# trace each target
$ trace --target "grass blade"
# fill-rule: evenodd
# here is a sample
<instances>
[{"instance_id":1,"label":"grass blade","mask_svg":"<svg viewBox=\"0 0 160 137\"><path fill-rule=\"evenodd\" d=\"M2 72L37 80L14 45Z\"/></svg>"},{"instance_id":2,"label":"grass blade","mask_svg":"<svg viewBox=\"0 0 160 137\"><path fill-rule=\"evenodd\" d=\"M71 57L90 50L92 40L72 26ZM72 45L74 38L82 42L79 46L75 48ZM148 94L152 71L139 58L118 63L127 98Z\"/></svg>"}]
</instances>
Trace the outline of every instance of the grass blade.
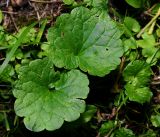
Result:
<instances>
[{"instance_id":1,"label":"grass blade","mask_svg":"<svg viewBox=\"0 0 160 137\"><path fill-rule=\"evenodd\" d=\"M21 34L18 38L16 42L13 46L13 47L9 53L7 54L6 58L3 63L0 67L0 76L8 64L10 60L13 56L18 47L20 46L23 41L30 30L32 28L38 23L36 22L34 23L33 23L26 28Z\"/></svg>"}]
</instances>

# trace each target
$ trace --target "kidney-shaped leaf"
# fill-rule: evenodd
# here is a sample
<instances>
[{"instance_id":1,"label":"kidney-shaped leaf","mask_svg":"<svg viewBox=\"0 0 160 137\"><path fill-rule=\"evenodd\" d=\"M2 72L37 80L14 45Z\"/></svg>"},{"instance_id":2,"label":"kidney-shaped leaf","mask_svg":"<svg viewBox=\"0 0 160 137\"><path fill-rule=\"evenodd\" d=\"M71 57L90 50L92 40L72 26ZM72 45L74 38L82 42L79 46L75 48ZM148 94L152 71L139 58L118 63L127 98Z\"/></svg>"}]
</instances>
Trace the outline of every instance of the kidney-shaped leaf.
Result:
<instances>
[{"instance_id":1,"label":"kidney-shaped leaf","mask_svg":"<svg viewBox=\"0 0 160 137\"><path fill-rule=\"evenodd\" d=\"M54 63L58 67L64 67L67 69L71 69L79 67L82 70L89 73L89 74L99 76L103 76L109 73L110 71L115 69L120 62L119 58L123 55L123 50L120 38L121 34L116 25L111 19L99 17L98 13L94 10L90 10L83 7L79 7L72 10L71 14L64 14L59 17L56 22L55 26L49 29L48 36L48 41L50 42L51 46L49 57L51 57Z\"/></svg>"},{"instance_id":2,"label":"kidney-shaped leaf","mask_svg":"<svg viewBox=\"0 0 160 137\"><path fill-rule=\"evenodd\" d=\"M15 111L18 116L25 117L24 120L25 126L29 129L33 131L41 131L45 129L50 130L54 130L60 128L64 121L72 121L76 120L85 109L85 103L83 99L87 97L89 90L88 86L89 82L87 76L78 70L73 70L61 74L57 72L55 72L53 68L53 64L47 59L32 61L29 65L25 66L20 69L19 79L16 83L15 89L13 92L14 96L17 98L15 104Z\"/></svg>"}]
</instances>

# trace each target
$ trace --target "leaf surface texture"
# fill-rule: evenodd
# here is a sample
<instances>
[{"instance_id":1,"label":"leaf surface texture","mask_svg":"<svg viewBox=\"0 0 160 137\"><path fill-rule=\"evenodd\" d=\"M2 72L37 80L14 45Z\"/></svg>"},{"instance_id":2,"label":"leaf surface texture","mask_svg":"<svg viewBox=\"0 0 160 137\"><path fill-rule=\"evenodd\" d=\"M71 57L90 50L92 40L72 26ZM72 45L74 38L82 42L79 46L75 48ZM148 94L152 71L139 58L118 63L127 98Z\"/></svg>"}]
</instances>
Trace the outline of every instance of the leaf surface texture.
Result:
<instances>
[{"instance_id":1,"label":"leaf surface texture","mask_svg":"<svg viewBox=\"0 0 160 137\"><path fill-rule=\"evenodd\" d=\"M85 103L84 99L87 97L89 90L88 86L89 82L87 76L78 70L72 70L68 72L60 73L54 71L53 64L51 61L46 58L40 61L40 59L33 61L28 65L21 67L19 74L19 80L16 82L15 89L13 92L15 97L17 98L15 104L15 111L18 116L24 117L24 122L27 128L33 131L41 131L45 129L49 130L53 130L57 129L61 127L64 121L72 121L76 120L85 109Z\"/></svg>"},{"instance_id":2,"label":"leaf surface texture","mask_svg":"<svg viewBox=\"0 0 160 137\"><path fill-rule=\"evenodd\" d=\"M92 9L92 10L82 7L79 7L72 10L71 14L64 14L59 17L56 22L55 26L49 29L48 36L48 40L51 45L51 49L49 53L49 56L57 67L61 68L63 67L67 69L74 69L79 67L82 70L89 73L89 74L99 76L103 76L109 73L110 71L115 69L120 63L120 57L122 56L123 52L122 44L120 38L121 34L115 23L108 17L103 17L98 14L96 10Z\"/></svg>"}]
</instances>

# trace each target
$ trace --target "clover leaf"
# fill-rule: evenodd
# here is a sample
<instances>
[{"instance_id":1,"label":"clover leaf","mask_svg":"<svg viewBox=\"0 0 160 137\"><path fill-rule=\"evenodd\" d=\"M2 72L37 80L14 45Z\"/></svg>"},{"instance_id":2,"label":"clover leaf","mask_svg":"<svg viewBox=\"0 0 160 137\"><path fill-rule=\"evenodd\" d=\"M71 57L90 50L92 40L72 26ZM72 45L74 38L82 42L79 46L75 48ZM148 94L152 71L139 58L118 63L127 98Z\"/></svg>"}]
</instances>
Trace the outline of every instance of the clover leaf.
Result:
<instances>
[{"instance_id":1,"label":"clover leaf","mask_svg":"<svg viewBox=\"0 0 160 137\"><path fill-rule=\"evenodd\" d=\"M112 70L116 69L116 68L120 63L120 57L122 56L123 52L122 44L120 38L121 34L117 26L112 20L108 18L104 18L100 17L96 10L92 9L92 10L82 7L79 7L72 10L71 14L64 14L59 17L56 22L55 26L49 29L48 36L48 40L51 45L50 53L49 51L48 57L51 58L55 65L60 68L65 67L63 68L70 69L79 68L84 71L90 73L88 74L99 76L103 76L107 74Z\"/></svg>"},{"instance_id":2,"label":"clover leaf","mask_svg":"<svg viewBox=\"0 0 160 137\"><path fill-rule=\"evenodd\" d=\"M139 103L142 103L149 102L152 96L152 93L148 87L149 82L151 74L150 66L146 63L143 61L137 60L133 62L132 62L129 64L128 64L123 73L124 80L128 83L125 86L125 92L127 96L128 96L130 101L135 101Z\"/></svg>"},{"instance_id":3,"label":"clover leaf","mask_svg":"<svg viewBox=\"0 0 160 137\"><path fill-rule=\"evenodd\" d=\"M53 64L48 58L40 59L33 61L28 65L21 67L19 71L19 79L16 83L15 88L13 92L14 96L17 98L15 102L15 106L14 106L16 114L21 117L24 117L24 123L27 128L33 131L41 131L45 129L48 130L53 130L57 129L61 127L64 121L72 121L76 120L85 109L85 101L83 100L87 97L89 90L88 86L89 82L87 76L78 70L72 70L68 72L60 73L54 71Z\"/></svg>"}]
</instances>

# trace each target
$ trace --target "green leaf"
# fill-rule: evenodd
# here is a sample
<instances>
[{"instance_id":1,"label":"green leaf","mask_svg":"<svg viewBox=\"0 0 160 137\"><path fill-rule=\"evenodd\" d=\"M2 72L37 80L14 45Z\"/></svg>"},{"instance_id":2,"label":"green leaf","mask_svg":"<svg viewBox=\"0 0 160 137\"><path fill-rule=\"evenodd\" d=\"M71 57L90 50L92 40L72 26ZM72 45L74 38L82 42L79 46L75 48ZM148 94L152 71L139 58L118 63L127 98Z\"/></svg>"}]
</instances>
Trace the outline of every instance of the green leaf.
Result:
<instances>
[{"instance_id":1,"label":"green leaf","mask_svg":"<svg viewBox=\"0 0 160 137\"><path fill-rule=\"evenodd\" d=\"M91 6L95 8L102 9L106 9L107 6L108 0L84 0L84 4L85 3L88 5L86 6Z\"/></svg>"},{"instance_id":2,"label":"green leaf","mask_svg":"<svg viewBox=\"0 0 160 137\"><path fill-rule=\"evenodd\" d=\"M156 3L153 8L151 12L152 14L156 14L158 11L160 7L160 3Z\"/></svg>"},{"instance_id":3,"label":"green leaf","mask_svg":"<svg viewBox=\"0 0 160 137\"><path fill-rule=\"evenodd\" d=\"M45 29L47 23L47 19L44 19L44 21L42 21L42 23L38 33L34 42L35 44L39 44ZM33 33L32 36L33 34L32 38L34 36L35 38L34 32L32 32Z\"/></svg>"},{"instance_id":4,"label":"green leaf","mask_svg":"<svg viewBox=\"0 0 160 137\"><path fill-rule=\"evenodd\" d=\"M150 81L151 71L150 66L146 63L144 61L136 60L136 61L129 63L126 67L123 73L124 80L127 82L129 82L133 84L135 86L140 87L148 85L149 81Z\"/></svg>"},{"instance_id":5,"label":"green leaf","mask_svg":"<svg viewBox=\"0 0 160 137\"><path fill-rule=\"evenodd\" d=\"M8 54L7 55L3 63L0 67L0 76L4 70L13 56L17 49L24 41L28 33L37 23L38 22L34 23L33 23L23 30L23 33L22 31L18 38L16 42L13 44L12 48Z\"/></svg>"},{"instance_id":6,"label":"green leaf","mask_svg":"<svg viewBox=\"0 0 160 137\"><path fill-rule=\"evenodd\" d=\"M3 14L1 10L0 11L0 23L2 23L3 18Z\"/></svg>"},{"instance_id":7,"label":"green leaf","mask_svg":"<svg viewBox=\"0 0 160 137\"><path fill-rule=\"evenodd\" d=\"M89 82L87 76L78 70L72 70L68 72L60 73L54 71L52 62L46 58L42 60L38 59L29 63L31 64L21 67L19 74L19 79L16 83L15 88L13 92L14 96L17 98L15 104L14 108L17 115L24 118L25 126L29 129L33 131L41 131L45 129L48 130L55 130L61 127L64 121L73 121L79 118L80 113L84 112L85 108L85 101L83 100L87 97L89 90L88 86Z\"/></svg>"},{"instance_id":8,"label":"green leaf","mask_svg":"<svg viewBox=\"0 0 160 137\"><path fill-rule=\"evenodd\" d=\"M149 102L152 96L152 93L148 87L137 87L129 83L125 85L125 92L127 96L128 96L130 101L134 101L142 104L146 102Z\"/></svg>"},{"instance_id":9,"label":"green leaf","mask_svg":"<svg viewBox=\"0 0 160 137\"><path fill-rule=\"evenodd\" d=\"M1 111L0 113L0 123L3 122L4 118L4 115Z\"/></svg>"},{"instance_id":10,"label":"green leaf","mask_svg":"<svg viewBox=\"0 0 160 137\"><path fill-rule=\"evenodd\" d=\"M135 8L141 8L143 5L145 1L143 0L125 0L129 5Z\"/></svg>"},{"instance_id":11,"label":"green leaf","mask_svg":"<svg viewBox=\"0 0 160 137\"><path fill-rule=\"evenodd\" d=\"M132 37L129 39L124 40L124 49L126 53L128 50L129 50L138 48L137 47L136 40Z\"/></svg>"},{"instance_id":12,"label":"green leaf","mask_svg":"<svg viewBox=\"0 0 160 137\"><path fill-rule=\"evenodd\" d=\"M17 49L11 59L11 61L13 61L17 58L18 59L22 59L24 57L23 53L21 49ZM7 53L9 53L8 51Z\"/></svg>"},{"instance_id":13,"label":"green leaf","mask_svg":"<svg viewBox=\"0 0 160 137\"><path fill-rule=\"evenodd\" d=\"M90 10L83 7L79 7L72 10L71 14L64 14L59 17L56 22L55 26L49 29L48 36L48 41L50 42L51 46L50 54L48 55L52 60L56 66L60 68L65 67L66 69L70 69L79 68L84 71L90 73L88 74L99 76L103 76L109 73L110 71L115 69L120 63L120 58L123 53L123 49L120 38L121 34L117 27L115 23L108 18L102 18L97 14L96 10Z\"/></svg>"},{"instance_id":14,"label":"green leaf","mask_svg":"<svg viewBox=\"0 0 160 137\"><path fill-rule=\"evenodd\" d=\"M13 67L12 66L8 64L4 71L3 72L0 76L0 82L12 82L12 79L11 78L14 74L15 73Z\"/></svg>"},{"instance_id":15,"label":"green leaf","mask_svg":"<svg viewBox=\"0 0 160 137\"><path fill-rule=\"evenodd\" d=\"M100 129L99 130L101 136L104 136L113 129L114 129L115 126L114 121L109 121L107 122L106 122L102 124Z\"/></svg>"},{"instance_id":16,"label":"green leaf","mask_svg":"<svg viewBox=\"0 0 160 137\"><path fill-rule=\"evenodd\" d=\"M134 18L130 17L125 17L124 22L124 23L128 29L134 32L139 32L140 30L140 25L139 24Z\"/></svg>"},{"instance_id":17,"label":"green leaf","mask_svg":"<svg viewBox=\"0 0 160 137\"><path fill-rule=\"evenodd\" d=\"M84 0L84 3L88 6L93 8L98 11L95 12L99 13L100 16L104 17L108 17L108 0Z\"/></svg>"},{"instance_id":18,"label":"green leaf","mask_svg":"<svg viewBox=\"0 0 160 137\"><path fill-rule=\"evenodd\" d=\"M160 29L159 27L156 31L157 36L160 38Z\"/></svg>"},{"instance_id":19,"label":"green leaf","mask_svg":"<svg viewBox=\"0 0 160 137\"><path fill-rule=\"evenodd\" d=\"M151 118L152 125L155 127L160 127L160 114L156 115L152 115Z\"/></svg>"},{"instance_id":20,"label":"green leaf","mask_svg":"<svg viewBox=\"0 0 160 137\"><path fill-rule=\"evenodd\" d=\"M80 121L86 123L90 121L93 117L95 114L97 110L97 107L93 105L87 105L86 107L86 111L83 113L82 114L80 118Z\"/></svg>"},{"instance_id":21,"label":"green leaf","mask_svg":"<svg viewBox=\"0 0 160 137\"><path fill-rule=\"evenodd\" d=\"M150 35L146 33L145 32L142 36L143 39L141 40L137 40L137 44L142 48L150 48L154 47L155 43L156 43L155 40L154 36L152 35Z\"/></svg>"},{"instance_id":22,"label":"green leaf","mask_svg":"<svg viewBox=\"0 0 160 137\"><path fill-rule=\"evenodd\" d=\"M129 100L139 102L137 103L142 103L149 102L152 96L152 93L148 87L148 86L150 79L151 73L150 66L146 63L142 61L138 60L132 62L129 64L128 64L123 73L124 80L128 83L125 86L125 92L126 94L129 98Z\"/></svg>"},{"instance_id":23,"label":"green leaf","mask_svg":"<svg viewBox=\"0 0 160 137\"><path fill-rule=\"evenodd\" d=\"M35 28L31 28L27 33L24 40L21 42L24 44L28 44L32 42L36 42L39 40L36 39L36 29ZM16 35L17 38L21 37L19 36L22 35L23 32L26 28L27 30L27 27L23 27L23 29L22 27ZM37 37L39 37L38 34ZM36 40L37 40L37 41L36 41Z\"/></svg>"},{"instance_id":24,"label":"green leaf","mask_svg":"<svg viewBox=\"0 0 160 137\"><path fill-rule=\"evenodd\" d=\"M113 137L135 137L135 135L132 130L125 128L121 128L115 131L115 136Z\"/></svg>"},{"instance_id":25,"label":"green leaf","mask_svg":"<svg viewBox=\"0 0 160 137\"><path fill-rule=\"evenodd\" d=\"M147 132L142 134L143 135L137 136L140 137L157 137L157 133L153 130L149 129Z\"/></svg>"},{"instance_id":26,"label":"green leaf","mask_svg":"<svg viewBox=\"0 0 160 137\"><path fill-rule=\"evenodd\" d=\"M70 5L74 3L74 0L63 0L63 1L66 5Z\"/></svg>"},{"instance_id":27,"label":"green leaf","mask_svg":"<svg viewBox=\"0 0 160 137\"><path fill-rule=\"evenodd\" d=\"M41 44L41 50L38 54L38 57L41 58L44 56L47 56L50 50L50 44L47 42L45 42Z\"/></svg>"},{"instance_id":28,"label":"green leaf","mask_svg":"<svg viewBox=\"0 0 160 137\"><path fill-rule=\"evenodd\" d=\"M141 40L137 40L137 45L142 48L142 55L147 58L147 61L145 62L150 63L154 55L157 51L157 47L155 47L156 43L156 41L153 35L150 35L146 33L145 32L142 36L143 39ZM160 51L158 51L158 52L154 58L156 59L154 61L158 59L160 55Z\"/></svg>"}]
</instances>

